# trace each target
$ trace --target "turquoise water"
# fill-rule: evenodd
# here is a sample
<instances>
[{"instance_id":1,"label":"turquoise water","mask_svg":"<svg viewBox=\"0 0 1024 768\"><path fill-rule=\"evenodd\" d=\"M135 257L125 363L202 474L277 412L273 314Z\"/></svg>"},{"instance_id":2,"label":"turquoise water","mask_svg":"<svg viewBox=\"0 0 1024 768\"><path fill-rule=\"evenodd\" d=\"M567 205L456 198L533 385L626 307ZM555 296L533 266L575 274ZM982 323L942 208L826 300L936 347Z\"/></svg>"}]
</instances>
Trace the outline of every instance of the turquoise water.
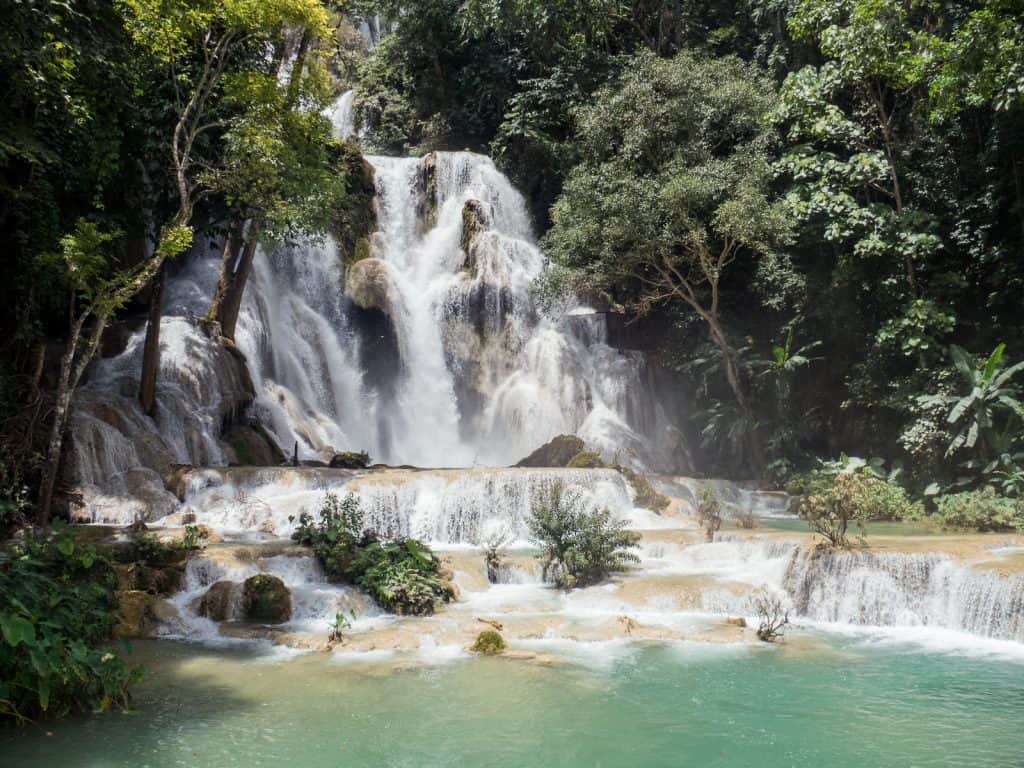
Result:
<instances>
[{"instance_id":1,"label":"turquoise water","mask_svg":"<svg viewBox=\"0 0 1024 768\"><path fill-rule=\"evenodd\" d=\"M1010 768L1024 765L1024 664L944 655L831 640L780 648L688 644L669 646L612 646L580 657L598 668L568 664L547 666L523 660L469 658L438 666L401 667L393 663L341 665L314 653L287 661L261 659L252 652L212 650L158 640L136 647L151 671L137 692L135 712L62 722L0 737L0 763L5 766L166 767L298 766L302 767L569 766L652 768L656 766L857 767L961 766Z\"/></svg>"},{"instance_id":2,"label":"turquoise water","mask_svg":"<svg viewBox=\"0 0 1024 768\"><path fill-rule=\"evenodd\" d=\"M914 536L948 534L937 523L930 521L872 521L867 524L867 534L881 536ZM771 530L780 530L802 532L810 532L807 522L797 517L771 517L759 518L758 522L760 527ZM855 538L859 532L855 526L851 525L850 530L850 535Z\"/></svg>"}]
</instances>

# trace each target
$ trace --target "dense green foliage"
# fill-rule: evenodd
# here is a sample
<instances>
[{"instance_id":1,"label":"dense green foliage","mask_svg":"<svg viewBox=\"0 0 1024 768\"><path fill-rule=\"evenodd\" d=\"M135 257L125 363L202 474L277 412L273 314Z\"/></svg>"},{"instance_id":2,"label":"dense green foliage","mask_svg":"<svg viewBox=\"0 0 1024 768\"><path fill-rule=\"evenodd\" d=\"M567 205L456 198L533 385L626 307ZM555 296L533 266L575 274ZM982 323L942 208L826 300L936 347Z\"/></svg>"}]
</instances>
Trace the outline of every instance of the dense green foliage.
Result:
<instances>
[{"instance_id":1,"label":"dense green foliage","mask_svg":"<svg viewBox=\"0 0 1024 768\"><path fill-rule=\"evenodd\" d=\"M400 615L431 615L438 605L453 598L453 588L442 578L440 561L426 545L413 539L402 539L386 542L381 541L373 531L363 530L363 514L357 498L352 493L342 499L327 493L317 519L305 512L300 515L293 540L312 548L330 578L358 585L364 589L384 608Z\"/></svg>"},{"instance_id":2,"label":"dense green foliage","mask_svg":"<svg viewBox=\"0 0 1024 768\"><path fill-rule=\"evenodd\" d=\"M551 578L564 589L591 585L637 561L637 555L630 550L639 542L639 534L627 530L625 521L613 519L609 509L593 507L578 489L556 483L546 492L542 492L534 499L530 517L527 522L530 535L542 549L538 557L542 562L545 579Z\"/></svg>"},{"instance_id":3,"label":"dense green foliage","mask_svg":"<svg viewBox=\"0 0 1024 768\"><path fill-rule=\"evenodd\" d=\"M920 515L922 506L909 501L904 490L897 485L861 472L847 472L836 475L827 488L803 497L798 502L797 513L807 521L813 531L821 535L832 546L849 547L848 531L851 525L855 525L862 537L866 534L866 523L871 520L892 520L911 519Z\"/></svg>"},{"instance_id":4,"label":"dense green foliage","mask_svg":"<svg viewBox=\"0 0 1024 768\"><path fill-rule=\"evenodd\" d=\"M895 480L917 495L989 484L1012 496L1023 478L1021 424L1012 375L954 418L944 398L969 396L987 363L974 357L1005 343L1007 357L1021 360L1024 227L1024 9L1018 0L923 5L902 0L807 0L722 2L500 3L487 0L354 2L349 11L399 22L354 77L366 126L381 128L370 140L393 149L487 146L528 196L555 266L555 286L584 287L598 304L652 314L645 326L664 364L678 371L694 403L687 427L701 472L775 479L779 483L843 452L880 457L905 469Z\"/></svg>"},{"instance_id":5,"label":"dense green foliage","mask_svg":"<svg viewBox=\"0 0 1024 768\"><path fill-rule=\"evenodd\" d=\"M5 246L5 274L0 315L0 430L5 448L0 454L0 524L16 523L38 491L44 512L50 501L73 392L116 313L139 313L147 286L167 259L235 230L239 219L251 221L247 237L267 242L293 238L300 232L325 233L334 223L334 210L352 206L350 186L365 186L362 163L351 161L352 149L333 141L324 111L334 89L327 66L335 45L327 8L318 0L176 0L167 3L148 0L41 1L7 3L1 11L0 78L5 84L5 102L0 114L0 236ZM302 61L297 76L282 76L282 63L291 58Z\"/></svg>"},{"instance_id":6,"label":"dense green foliage","mask_svg":"<svg viewBox=\"0 0 1024 768\"><path fill-rule=\"evenodd\" d=\"M990 486L980 490L946 495L938 500L938 516L944 526L954 529L963 529L983 531L1024 531L1024 503L1019 499L1011 499L1000 496Z\"/></svg>"},{"instance_id":7,"label":"dense green foliage","mask_svg":"<svg viewBox=\"0 0 1024 768\"><path fill-rule=\"evenodd\" d=\"M129 669L115 651L105 646L118 619L114 588L116 581L111 562L90 545L74 539L65 531L58 529L44 538L29 538L0 553L0 719L29 720L44 716L57 716L73 711L99 711L128 704L128 686L138 678L139 671Z\"/></svg>"}]
</instances>

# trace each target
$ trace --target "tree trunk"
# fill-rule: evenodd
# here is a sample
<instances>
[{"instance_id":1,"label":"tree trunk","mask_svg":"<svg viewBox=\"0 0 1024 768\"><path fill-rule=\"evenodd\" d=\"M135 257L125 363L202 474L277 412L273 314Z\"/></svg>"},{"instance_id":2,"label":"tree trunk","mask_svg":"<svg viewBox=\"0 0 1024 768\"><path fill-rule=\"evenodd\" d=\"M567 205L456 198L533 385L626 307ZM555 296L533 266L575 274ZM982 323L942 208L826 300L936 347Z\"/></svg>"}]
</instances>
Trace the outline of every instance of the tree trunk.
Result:
<instances>
[{"instance_id":1,"label":"tree trunk","mask_svg":"<svg viewBox=\"0 0 1024 768\"><path fill-rule=\"evenodd\" d=\"M250 222L242 249L243 238L240 225L234 225L225 248L217 288L209 314L209 319L219 322L221 327L221 335L234 341L236 327L246 283L252 268L261 226L259 220L255 219Z\"/></svg>"},{"instance_id":2,"label":"tree trunk","mask_svg":"<svg viewBox=\"0 0 1024 768\"><path fill-rule=\"evenodd\" d=\"M243 230L244 222L236 220L230 225L227 239L224 246L218 281L208 314L208 320L220 323L222 335L233 339L233 333L229 334L224 322L224 310L230 294L236 287L237 279L236 274L239 264L239 258L244 240Z\"/></svg>"},{"instance_id":3,"label":"tree trunk","mask_svg":"<svg viewBox=\"0 0 1024 768\"><path fill-rule=\"evenodd\" d=\"M746 421L747 449L747 463L756 476L760 476L765 464L763 452L757 432L754 414L745 393L738 364L738 355L729 342L716 317L705 313L704 318L708 324L712 340L722 353L725 364L726 379Z\"/></svg>"},{"instance_id":4,"label":"tree trunk","mask_svg":"<svg viewBox=\"0 0 1024 768\"><path fill-rule=\"evenodd\" d=\"M76 320L71 329L62 359L55 399L54 414L47 446L46 460L40 485L37 525L42 528L49 524L53 498L63 450L63 444L70 414L73 395L84 372L95 353L108 320L108 315L102 314L96 317L84 349L79 351L82 329L89 313L87 312Z\"/></svg>"},{"instance_id":5,"label":"tree trunk","mask_svg":"<svg viewBox=\"0 0 1024 768\"><path fill-rule=\"evenodd\" d=\"M156 384L160 361L159 347L160 326L165 279L165 266L161 265L151 284L151 295L146 336L144 346L142 368L139 391L139 402L144 412L152 416L155 410L156 398Z\"/></svg>"}]
</instances>

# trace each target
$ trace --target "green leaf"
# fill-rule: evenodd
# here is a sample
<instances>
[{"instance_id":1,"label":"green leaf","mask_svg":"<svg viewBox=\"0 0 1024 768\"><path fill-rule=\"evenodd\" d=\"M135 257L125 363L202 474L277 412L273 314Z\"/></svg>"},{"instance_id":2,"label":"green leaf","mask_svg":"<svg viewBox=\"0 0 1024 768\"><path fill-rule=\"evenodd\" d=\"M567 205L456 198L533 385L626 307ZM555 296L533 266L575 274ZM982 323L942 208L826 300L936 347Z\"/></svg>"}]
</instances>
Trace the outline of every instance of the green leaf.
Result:
<instances>
[{"instance_id":1,"label":"green leaf","mask_svg":"<svg viewBox=\"0 0 1024 768\"><path fill-rule=\"evenodd\" d=\"M68 558L73 554L75 545L73 540L69 538L62 538L57 541L56 546L59 552Z\"/></svg>"},{"instance_id":2,"label":"green leaf","mask_svg":"<svg viewBox=\"0 0 1024 768\"><path fill-rule=\"evenodd\" d=\"M984 371L984 377L986 381L991 380L1001 360L1006 347L1005 343L1001 343L993 350L986 363Z\"/></svg>"},{"instance_id":3,"label":"green leaf","mask_svg":"<svg viewBox=\"0 0 1024 768\"><path fill-rule=\"evenodd\" d=\"M35 641L35 629L31 622L24 618L19 616L8 614L0 615L0 629L7 643L12 647L16 647L22 642L29 644Z\"/></svg>"},{"instance_id":4,"label":"green leaf","mask_svg":"<svg viewBox=\"0 0 1024 768\"><path fill-rule=\"evenodd\" d=\"M950 345L950 354L956 367L967 382L968 381L973 387L975 375L975 367L972 359L968 353L962 348L956 345Z\"/></svg>"},{"instance_id":5,"label":"green leaf","mask_svg":"<svg viewBox=\"0 0 1024 768\"><path fill-rule=\"evenodd\" d=\"M50 692L50 687L49 680L44 677L39 680L38 687L38 695L40 707L44 712L48 709Z\"/></svg>"}]
</instances>

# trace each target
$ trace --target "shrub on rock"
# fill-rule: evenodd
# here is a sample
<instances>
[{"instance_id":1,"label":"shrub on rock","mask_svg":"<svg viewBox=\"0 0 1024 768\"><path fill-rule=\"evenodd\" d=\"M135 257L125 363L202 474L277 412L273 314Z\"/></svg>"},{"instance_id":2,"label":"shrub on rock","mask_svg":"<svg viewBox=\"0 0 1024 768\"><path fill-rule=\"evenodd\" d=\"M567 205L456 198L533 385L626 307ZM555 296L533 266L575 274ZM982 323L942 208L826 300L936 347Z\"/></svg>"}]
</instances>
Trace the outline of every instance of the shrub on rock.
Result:
<instances>
[{"instance_id":1,"label":"shrub on rock","mask_svg":"<svg viewBox=\"0 0 1024 768\"><path fill-rule=\"evenodd\" d=\"M494 630L485 630L480 632L476 640L470 649L472 652L479 653L486 655L495 655L500 653L505 650L506 644L501 634Z\"/></svg>"},{"instance_id":2,"label":"shrub on rock","mask_svg":"<svg viewBox=\"0 0 1024 768\"><path fill-rule=\"evenodd\" d=\"M521 467L550 468L567 467L572 459L585 449L585 445L582 439L574 435L558 435L519 462L514 466Z\"/></svg>"},{"instance_id":3,"label":"shrub on rock","mask_svg":"<svg viewBox=\"0 0 1024 768\"><path fill-rule=\"evenodd\" d=\"M292 608L290 592L281 579L270 574L260 573L245 580L243 588L243 606L245 615L248 620L266 623L280 623L291 619Z\"/></svg>"}]
</instances>

